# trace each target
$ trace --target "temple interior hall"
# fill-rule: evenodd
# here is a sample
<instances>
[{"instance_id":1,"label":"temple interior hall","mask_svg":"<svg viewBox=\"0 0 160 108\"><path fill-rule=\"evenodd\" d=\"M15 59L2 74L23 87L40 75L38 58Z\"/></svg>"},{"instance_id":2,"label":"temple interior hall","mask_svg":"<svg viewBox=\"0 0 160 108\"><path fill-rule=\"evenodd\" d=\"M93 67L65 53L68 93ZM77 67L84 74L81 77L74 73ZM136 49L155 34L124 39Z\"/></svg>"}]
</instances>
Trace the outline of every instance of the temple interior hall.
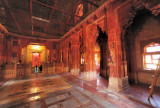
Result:
<instances>
[{"instance_id":1,"label":"temple interior hall","mask_svg":"<svg viewBox=\"0 0 160 108\"><path fill-rule=\"evenodd\" d=\"M160 108L160 24L160 0L0 0L0 108Z\"/></svg>"}]
</instances>

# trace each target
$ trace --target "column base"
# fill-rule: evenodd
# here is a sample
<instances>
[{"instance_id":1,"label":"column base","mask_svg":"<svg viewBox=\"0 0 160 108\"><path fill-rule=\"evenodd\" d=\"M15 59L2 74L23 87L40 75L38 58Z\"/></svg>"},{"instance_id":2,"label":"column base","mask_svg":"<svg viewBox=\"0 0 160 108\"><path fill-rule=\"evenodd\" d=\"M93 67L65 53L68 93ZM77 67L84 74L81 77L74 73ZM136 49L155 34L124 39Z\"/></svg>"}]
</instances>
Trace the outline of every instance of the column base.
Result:
<instances>
[{"instance_id":1,"label":"column base","mask_svg":"<svg viewBox=\"0 0 160 108\"><path fill-rule=\"evenodd\" d=\"M71 69L70 73L72 74L70 75L80 75L80 69Z\"/></svg>"},{"instance_id":2,"label":"column base","mask_svg":"<svg viewBox=\"0 0 160 108\"><path fill-rule=\"evenodd\" d=\"M89 81L94 80L98 79L97 78L97 72L96 71L92 71L90 72L83 72L83 80Z\"/></svg>"},{"instance_id":3,"label":"column base","mask_svg":"<svg viewBox=\"0 0 160 108\"><path fill-rule=\"evenodd\" d=\"M63 70L63 72L69 72L69 67L64 67Z\"/></svg>"},{"instance_id":4,"label":"column base","mask_svg":"<svg viewBox=\"0 0 160 108\"><path fill-rule=\"evenodd\" d=\"M100 76L102 76L104 78L108 78L109 75L108 74L107 69L100 69Z\"/></svg>"},{"instance_id":5,"label":"column base","mask_svg":"<svg viewBox=\"0 0 160 108\"><path fill-rule=\"evenodd\" d=\"M110 77L109 80L109 84L108 88L113 90L116 91L123 91L129 88L128 77L129 76L122 78L118 78Z\"/></svg>"}]
</instances>

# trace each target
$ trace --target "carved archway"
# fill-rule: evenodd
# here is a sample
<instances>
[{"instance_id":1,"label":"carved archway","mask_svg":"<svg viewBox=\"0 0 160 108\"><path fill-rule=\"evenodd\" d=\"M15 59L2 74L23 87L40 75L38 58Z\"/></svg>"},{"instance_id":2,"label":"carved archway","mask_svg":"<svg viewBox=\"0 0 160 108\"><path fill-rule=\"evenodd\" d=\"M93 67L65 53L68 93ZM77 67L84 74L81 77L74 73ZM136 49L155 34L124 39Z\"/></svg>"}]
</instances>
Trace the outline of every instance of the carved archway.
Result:
<instances>
[{"instance_id":1,"label":"carved archway","mask_svg":"<svg viewBox=\"0 0 160 108\"><path fill-rule=\"evenodd\" d=\"M140 11L144 11L145 14L148 10L148 12L150 11L152 15L157 16L158 14L159 13L160 13L159 9L159 5L156 6L156 5L149 6L153 3L148 3L144 2L140 5L138 6L140 7L136 7L134 4L131 8L130 6L130 11L127 17L127 19L123 25L121 29L121 41L122 45L121 43L122 53L122 60L124 68L125 68L125 65L128 65L126 66L128 71L126 72L137 72L136 69L137 68L136 65L137 65L136 62L132 63L134 60L132 60L128 59L128 56L126 55L130 55L131 57L131 52L127 52L127 50L128 48L126 47L130 45L127 45L128 40L126 40L126 36L125 38L126 33L133 34L134 33L131 33L129 29L132 25L134 23L134 19L139 12ZM132 35L128 38L130 38L129 41L130 39L130 44L135 44L135 37ZM128 74L129 78L129 81L132 82L133 80L132 76L131 78L131 73ZM137 73L134 81L137 82L138 80L138 75ZM135 46L131 46L129 47L133 47ZM132 65L134 64L135 66ZM124 75L125 77L125 72Z\"/></svg>"},{"instance_id":2,"label":"carved archway","mask_svg":"<svg viewBox=\"0 0 160 108\"><path fill-rule=\"evenodd\" d=\"M139 11L145 8L146 9L152 12L153 15L157 16L160 12L160 2L159 0L155 0L153 1L155 2L151 1L146 2L145 0L140 0L142 1L137 2L139 1L131 2L134 4L129 8L129 12L127 18L123 24L121 30L122 30L121 32L121 36L124 36L128 27L130 27L133 22L133 20L135 17L138 11ZM120 8L116 9L117 11L122 7L118 7Z\"/></svg>"}]
</instances>

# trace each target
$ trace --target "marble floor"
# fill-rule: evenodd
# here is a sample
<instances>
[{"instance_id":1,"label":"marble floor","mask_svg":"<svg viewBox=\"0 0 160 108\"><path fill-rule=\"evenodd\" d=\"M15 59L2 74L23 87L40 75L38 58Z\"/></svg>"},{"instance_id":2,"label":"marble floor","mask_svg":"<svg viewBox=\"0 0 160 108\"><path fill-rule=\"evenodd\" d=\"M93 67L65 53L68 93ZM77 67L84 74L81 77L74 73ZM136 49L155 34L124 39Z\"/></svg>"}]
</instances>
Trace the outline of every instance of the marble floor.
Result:
<instances>
[{"instance_id":1,"label":"marble floor","mask_svg":"<svg viewBox=\"0 0 160 108\"><path fill-rule=\"evenodd\" d=\"M154 107L149 104L147 104L135 101L129 98L122 93L115 92L107 88L108 82L108 81L100 77L98 77L98 79L94 81L83 81L81 76L74 77L68 73L62 73L60 74L56 74L51 76L41 77L36 77L36 76L30 79L16 80L9 80L4 83L0 88L0 108L143 108Z\"/></svg>"}]
</instances>

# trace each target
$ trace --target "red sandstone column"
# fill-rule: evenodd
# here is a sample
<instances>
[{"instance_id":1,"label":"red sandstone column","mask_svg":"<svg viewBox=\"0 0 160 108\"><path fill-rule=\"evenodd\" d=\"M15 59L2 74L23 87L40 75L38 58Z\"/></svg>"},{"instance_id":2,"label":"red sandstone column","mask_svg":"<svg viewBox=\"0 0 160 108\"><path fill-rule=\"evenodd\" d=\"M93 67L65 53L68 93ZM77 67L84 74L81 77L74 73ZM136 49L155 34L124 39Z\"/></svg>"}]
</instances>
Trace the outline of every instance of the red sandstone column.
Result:
<instances>
[{"instance_id":1,"label":"red sandstone column","mask_svg":"<svg viewBox=\"0 0 160 108\"><path fill-rule=\"evenodd\" d=\"M11 42L10 38L8 39L7 40L7 63L10 64L11 62L12 56L12 52L11 54L12 50L11 46Z\"/></svg>"},{"instance_id":2,"label":"red sandstone column","mask_svg":"<svg viewBox=\"0 0 160 108\"><path fill-rule=\"evenodd\" d=\"M107 20L108 36L108 43L109 49L110 55L109 53L110 58L111 58L109 63L108 63L110 71L109 85L108 88L118 91L122 91L126 88L128 87L128 76L124 77L124 72L122 68L124 66L121 66L122 60L122 51L121 44L122 44L121 42L119 26L118 17L117 17L115 12L111 9L110 8L107 12Z\"/></svg>"},{"instance_id":3,"label":"red sandstone column","mask_svg":"<svg viewBox=\"0 0 160 108\"><path fill-rule=\"evenodd\" d=\"M94 31L92 31L88 28L86 24L84 24L83 27L83 34L84 38L83 36L84 45L84 49L85 61L84 66L83 79L86 80L93 80L97 79L97 77L95 65L94 49L94 43L96 42L93 42L93 35L97 35L96 34L97 27L96 26ZM93 34L91 33L94 32Z\"/></svg>"},{"instance_id":4,"label":"red sandstone column","mask_svg":"<svg viewBox=\"0 0 160 108\"><path fill-rule=\"evenodd\" d=\"M3 57L2 58L3 54L2 55L3 51L3 35L1 33L0 38L0 65L4 64L3 63L2 61L4 60L2 59Z\"/></svg>"},{"instance_id":5,"label":"red sandstone column","mask_svg":"<svg viewBox=\"0 0 160 108\"><path fill-rule=\"evenodd\" d=\"M97 79L96 69L95 66L96 68L95 63L94 50L93 51L94 45L93 47L92 43L87 43L87 45L85 47L85 60L84 69L83 76L84 80L93 80Z\"/></svg>"},{"instance_id":6,"label":"red sandstone column","mask_svg":"<svg viewBox=\"0 0 160 108\"><path fill-rule=\"evenodd\" d=\"M64 53L65 57L65 59L64 62L65 60L64 65L64 72L69 72L68 59L68 49L70 48L66 47L65 50L65 55ZM65 46L67 46L66 44Z\"/></svg>"},{"instance_id":7,"label":"red sandstone column","mask_svg":"<svg viewBox=\"0 0 160 108\"><path fill-rule=\"evenodd\" d=\"M71 48L72 52L71 50L72 54L71 53L72 57L72 61L71 74L74 75L79 75L80 73L80 60L79 62L80 58L79 45L77 42L75 42L71 44ZM78 41L77 39L76 41Z\"/></svg>"},{"instance_id":8,"label":"red sandstone column","mask_svg":"<svg viewBox=\"0 0 160 108\"><path fill-rule=\"evenodd\" d=\"M5 37L8 32L3 26L0 22L0 65L2 65L4 63L6 55L4 51L5 50L4 45Z\"/></svg>"}]
</instances>

